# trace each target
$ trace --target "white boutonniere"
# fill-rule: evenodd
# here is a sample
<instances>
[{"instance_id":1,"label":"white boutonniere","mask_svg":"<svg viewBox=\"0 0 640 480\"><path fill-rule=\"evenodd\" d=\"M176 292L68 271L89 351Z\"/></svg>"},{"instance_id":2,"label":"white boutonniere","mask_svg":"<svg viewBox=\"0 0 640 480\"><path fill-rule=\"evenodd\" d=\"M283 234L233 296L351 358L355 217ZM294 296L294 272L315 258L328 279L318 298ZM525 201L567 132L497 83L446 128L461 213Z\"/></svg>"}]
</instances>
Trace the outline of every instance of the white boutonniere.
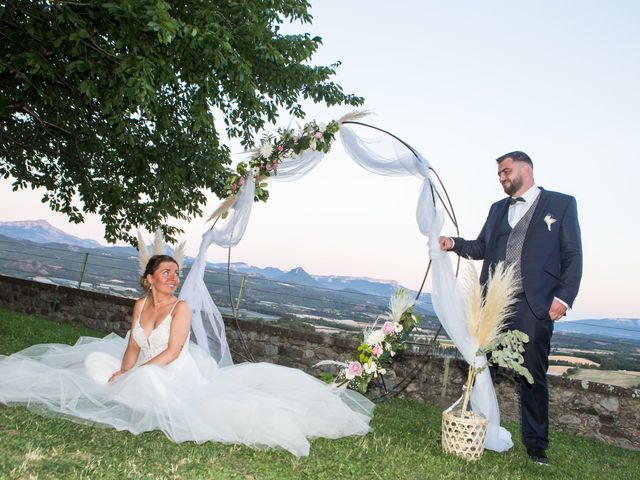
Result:
<instances>
[{"instance_id":1,"label":"white boutonniere","mask_svg":"<svg viewBox=\"0 0 640 480\"><path fill-rule=\"evenodd\" d=\"M551 225L556 222L556 220L551 214L547 214L544 218L544 222L546 223L548 230L549 231L551 231Z\"/></svg>"}]
</instances>

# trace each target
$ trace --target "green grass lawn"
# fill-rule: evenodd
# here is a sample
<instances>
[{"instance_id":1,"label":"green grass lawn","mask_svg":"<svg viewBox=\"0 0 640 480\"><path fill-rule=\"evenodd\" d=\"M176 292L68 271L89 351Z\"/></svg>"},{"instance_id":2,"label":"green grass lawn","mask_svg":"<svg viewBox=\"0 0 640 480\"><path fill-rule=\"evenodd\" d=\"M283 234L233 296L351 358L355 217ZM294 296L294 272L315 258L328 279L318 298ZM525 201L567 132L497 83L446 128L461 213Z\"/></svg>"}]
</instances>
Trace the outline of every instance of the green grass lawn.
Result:
<instances>
[{"instance_id":1,"label":"green grass lawn","mask_svg":"<svg viewBox=\"0 0 640 480\"><path fill-rule=\"evenodd\" d=\"M372 423L373 432L364 437L329 440L313 439L310 457L297 458L282 450L257 451L246 447L215 444L173 443L158 431L138 435L40 416L22 407L0 406L0 478L76 478L99 479L159 478L267 479L510 479L640 479L640 454L559 432L552 432L549 454L553 464L548 467L536 465L527 459L523 448L518 442L511 451L500 454L488 452L477 462L469 462L443 454L440 444L440 412L437 408L421 405L413 401L397 399L378 404ZM102 335L86 329L56 323L0 309L0 354L9 354L35 343L73 343L81 335ZM517 425L507 423L507 427L517 440L519 433Z\"/></svg>"}]
</instances>

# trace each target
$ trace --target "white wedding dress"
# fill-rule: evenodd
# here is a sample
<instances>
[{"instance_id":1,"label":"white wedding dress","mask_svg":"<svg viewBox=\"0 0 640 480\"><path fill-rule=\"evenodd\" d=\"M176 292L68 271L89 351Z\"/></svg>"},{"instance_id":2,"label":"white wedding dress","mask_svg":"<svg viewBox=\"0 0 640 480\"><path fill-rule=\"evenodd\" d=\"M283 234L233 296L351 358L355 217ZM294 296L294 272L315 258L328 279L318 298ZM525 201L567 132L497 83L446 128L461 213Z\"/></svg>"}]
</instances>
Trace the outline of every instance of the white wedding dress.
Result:
<instances>
[{"instance_id":1,"label":"white wedding dress","mask_svg":"<svg viewBox=\"0 0 640 480\"><path fill-rule=\"evenodd\" d=\"M172 317L170 313L146 338L138 320L130 333L142 350L136 366L110 384L106 381L119 367L128 341L113 333L101 339L82 336L74 346L55 344L36 345L9 356L0 356L0 402L7 404L22 404L33 410L44 414L110 426L136 434L158 429L174 441L216 442L244 444L255 448L282 447L297 456L309 455L309 437L335 438L368 433L373 404L357 392L335 388L299 370L267 363L248 363L219 368L213 359L188 340L178 358L167 366L140 365L167 348Z\"/></svg>"}]
</instances>

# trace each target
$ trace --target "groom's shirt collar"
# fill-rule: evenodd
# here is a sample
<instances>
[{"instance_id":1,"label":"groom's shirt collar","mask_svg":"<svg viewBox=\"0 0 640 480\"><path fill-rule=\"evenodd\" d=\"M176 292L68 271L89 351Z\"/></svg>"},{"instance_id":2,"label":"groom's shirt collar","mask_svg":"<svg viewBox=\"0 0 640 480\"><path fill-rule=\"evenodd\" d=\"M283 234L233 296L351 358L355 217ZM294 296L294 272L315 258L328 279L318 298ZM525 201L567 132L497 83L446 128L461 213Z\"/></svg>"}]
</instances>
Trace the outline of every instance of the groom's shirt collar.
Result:
<instances>
[{"instance_id":1,"label":"groom's shirt collar","mask_svg":"<svg viewBox=\"0 0 640 480\"><path fill-rule=\"evenodd\" d=\"M525 201L525 205L530 206L536 199L540 193L540 188L536 185L535 184L523 194L521 196Z\"/></svg>"}]
</instances>

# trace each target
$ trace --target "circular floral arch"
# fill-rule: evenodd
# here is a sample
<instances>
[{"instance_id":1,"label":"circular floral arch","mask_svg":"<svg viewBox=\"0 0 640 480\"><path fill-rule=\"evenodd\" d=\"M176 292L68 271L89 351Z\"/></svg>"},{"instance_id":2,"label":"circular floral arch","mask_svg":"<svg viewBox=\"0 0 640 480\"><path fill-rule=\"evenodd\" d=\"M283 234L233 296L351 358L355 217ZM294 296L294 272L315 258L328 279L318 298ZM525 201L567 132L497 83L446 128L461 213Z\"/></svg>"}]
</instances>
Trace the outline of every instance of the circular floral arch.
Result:
<instances>
[{"instance_id":1,"label":"circular floral arch","mask_svg":"<svg viewBox=\"0 0 640 480\"><path fill-rule=\"evenodd\" d=\"M310 172L329 151L338 133L347 154L362 167L374 173L387 176L414 176L421 180L420 192L416 209L416 219L419 230L426 237L430 259L429 269L432 273L432 303L440 323L468 363L482 367L487 363L484 356L476 358L478 344L468 333L465 323L464 297L456 279L450 260L440 248L438 240L444 223L445 212L457 224L449 199L435 171L425 157L406 143L388 132L361 122L362 113L357 112L325 124L312 121L299 130L281 129L274 135L265 137L259 149L250 152L249 160L238 164L235 174L228 181L225 189L227 196L209 218L214 225L204 233L198 254L181 290L180 297L186 300L192 309L192 328L196 343L211 354L221 367L232 363L222 318L203 281L208 248L212 243L224 248L231 248L240 242L248 225L254 201L268 199L267 180L295 180ZM508 450L513 444L509 432L500 427L499 408L488 369L484 369L478 376L471 397L472 408L486 417L489 422L485 447L497 451ZM411 319L410 302L398 296L395 312L392 303L390 317L394 324L401 325ZM358 135L356 129L359 125L376 129L393 148L380 150L380 141ZM367 345L371 350L382 343L372 337Z\"/></svg>"}]
</instances>

